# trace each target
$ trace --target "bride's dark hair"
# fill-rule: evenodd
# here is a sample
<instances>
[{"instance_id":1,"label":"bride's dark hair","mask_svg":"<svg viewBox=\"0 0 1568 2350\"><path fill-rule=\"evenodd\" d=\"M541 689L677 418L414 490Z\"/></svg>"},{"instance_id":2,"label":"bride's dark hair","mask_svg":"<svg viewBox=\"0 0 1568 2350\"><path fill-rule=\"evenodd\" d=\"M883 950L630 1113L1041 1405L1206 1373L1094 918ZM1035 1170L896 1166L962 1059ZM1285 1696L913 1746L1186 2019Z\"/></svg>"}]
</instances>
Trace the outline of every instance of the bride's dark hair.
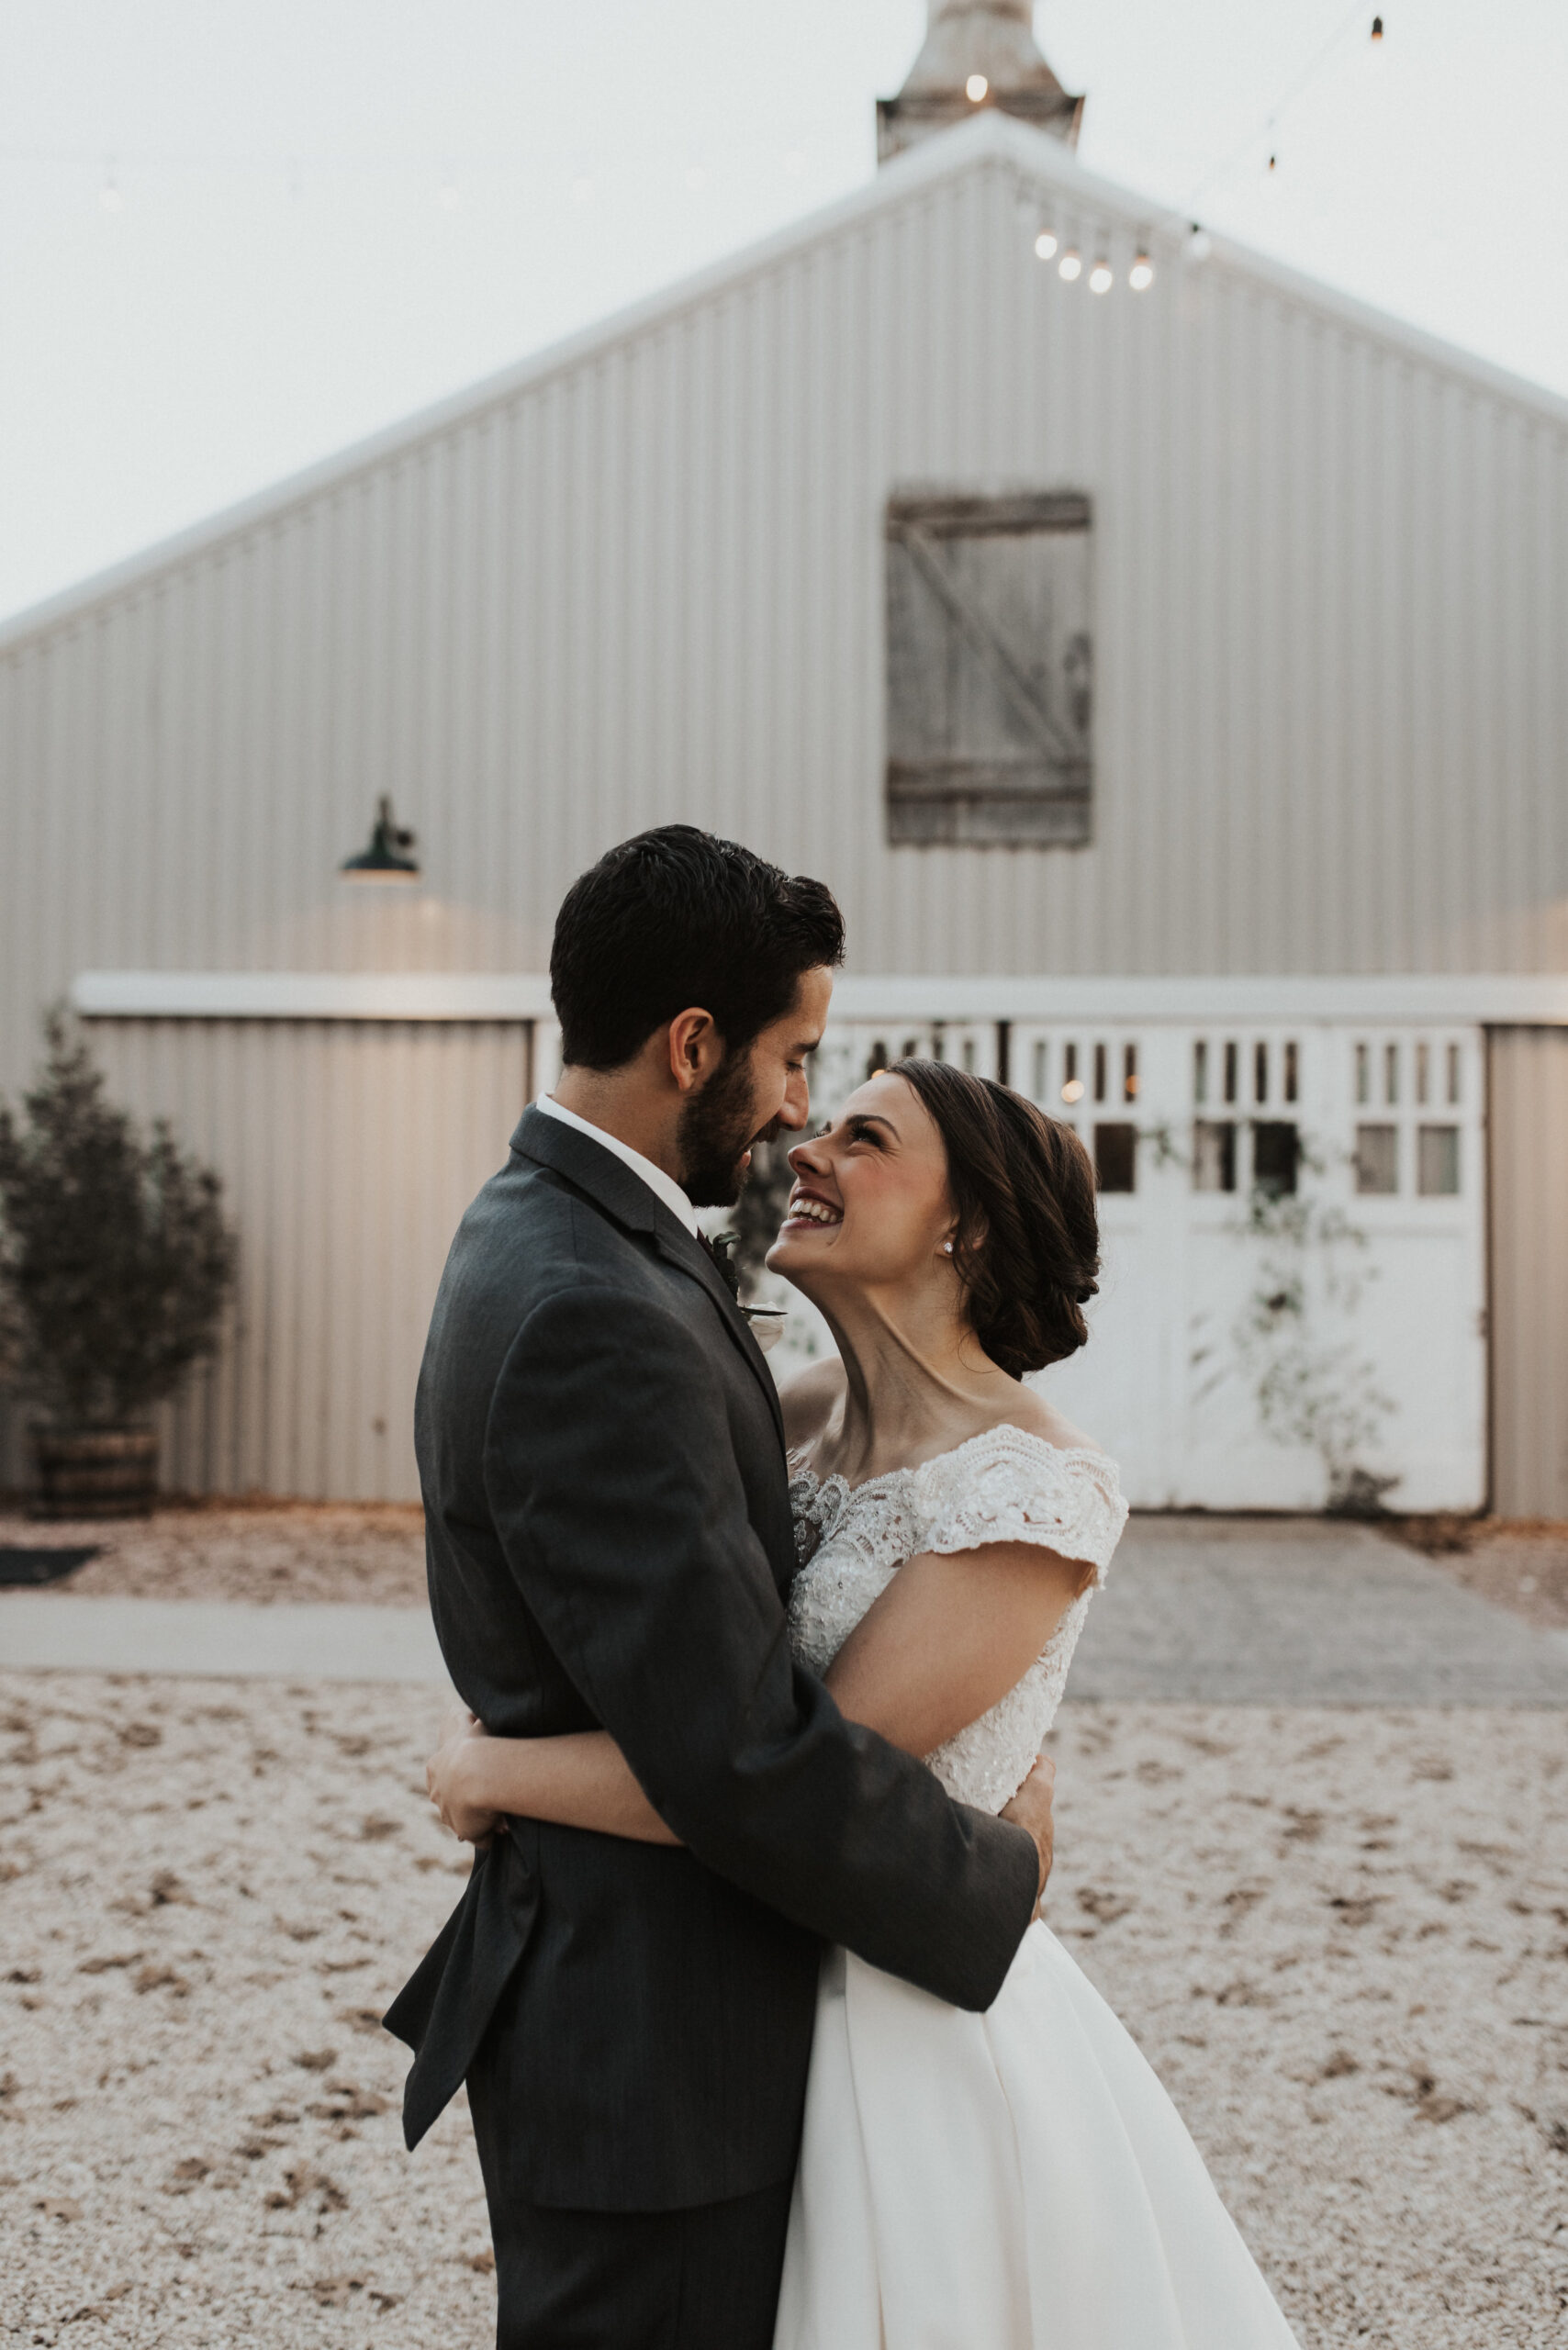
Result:
<instances>
[{"instance_id":1,"label":"bride's dark hair","mask_svg":"<svg viewBox=\"0 0 1568 2350\"><path fill-rule=\"evenodd\" d=\"M949 1187L958 1220L953 1258L964 1285L971 1326L989 1358L1015 1378L1063 1359L1088 1342L1082 1305L1096 1293L1099 1250L1094 1175L1088 1155L1075 1134L1014 1091L942 1062L903 1058L887 1072L907 1081L939 1128L946 1154Z\"/></svg>"}]
</instances>

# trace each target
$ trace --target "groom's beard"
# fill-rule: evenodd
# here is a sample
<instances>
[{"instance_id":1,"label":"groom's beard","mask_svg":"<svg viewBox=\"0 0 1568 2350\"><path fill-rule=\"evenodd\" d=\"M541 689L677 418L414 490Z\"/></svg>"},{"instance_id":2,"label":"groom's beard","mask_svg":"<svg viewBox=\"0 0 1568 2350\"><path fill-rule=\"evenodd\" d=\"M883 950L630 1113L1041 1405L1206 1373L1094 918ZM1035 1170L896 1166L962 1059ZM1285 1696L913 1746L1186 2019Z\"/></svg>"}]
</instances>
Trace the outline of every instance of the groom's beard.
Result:
<instances>
[{"instance_id":1,"label":"groom's beard","mask_svg":"<svg viewBox=\"0 0 1568 2350\"><path fill-rule=\"evenodd\" d=\"M727 1056L702 1091L689 1096L683 1108L678 1139L682 1169L682 1187L694 1206L730 1206L737 1201L748 1172L740 1163L756 1140L770 1138L777 1130L777 1120L756 1131L750 1053Z\"/></svg>"}]
</instances>

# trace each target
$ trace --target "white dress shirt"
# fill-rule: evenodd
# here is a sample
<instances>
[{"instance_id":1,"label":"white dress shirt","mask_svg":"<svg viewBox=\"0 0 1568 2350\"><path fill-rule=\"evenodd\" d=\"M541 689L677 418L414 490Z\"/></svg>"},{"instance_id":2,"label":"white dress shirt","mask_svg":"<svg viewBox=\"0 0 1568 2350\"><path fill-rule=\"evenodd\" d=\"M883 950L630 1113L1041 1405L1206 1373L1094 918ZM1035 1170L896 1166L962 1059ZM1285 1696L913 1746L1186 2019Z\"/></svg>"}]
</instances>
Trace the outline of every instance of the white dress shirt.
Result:
<instances>
[{"instance_id":1,"label":"white dress shirt","mask_svg":"<svg viewBox=\"0 0 1568 2350\"><path fill-rule=\"evenodd\" d=\"M701 1235L698 1213L683 1191L666 1171L615 1136L590 1123L545 1094L537 1099L532 1106L589 1137L623 1162L694 1236Z\"/></svg>"}]
</instances>

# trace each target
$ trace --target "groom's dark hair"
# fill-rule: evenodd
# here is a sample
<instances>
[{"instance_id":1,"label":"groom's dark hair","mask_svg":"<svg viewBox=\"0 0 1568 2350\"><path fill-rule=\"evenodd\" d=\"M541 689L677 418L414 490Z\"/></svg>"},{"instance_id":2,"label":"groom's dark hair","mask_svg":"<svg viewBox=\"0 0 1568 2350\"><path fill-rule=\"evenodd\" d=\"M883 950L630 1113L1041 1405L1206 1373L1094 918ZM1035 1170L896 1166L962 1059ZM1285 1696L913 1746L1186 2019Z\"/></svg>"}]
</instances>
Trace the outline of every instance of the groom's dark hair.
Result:
<instances>
[{"instance_id":1,"label":"groom's dark hair","mask_svg":"<svg viewBox=\"0 0 1568 2350\"><path fill-rule=\"evenodd\" d=\"M689 1007L710 1013L731 1054L743 1051L790 1008L803 972L843 961L844 919L830 890L817 879L787 874L745 847L689 825L671 824L644 832L610 850L571 886L557 915L549 968L565 1064L604 1070L632 1060L653 1033Z\"/></svg>"}]
</instances>

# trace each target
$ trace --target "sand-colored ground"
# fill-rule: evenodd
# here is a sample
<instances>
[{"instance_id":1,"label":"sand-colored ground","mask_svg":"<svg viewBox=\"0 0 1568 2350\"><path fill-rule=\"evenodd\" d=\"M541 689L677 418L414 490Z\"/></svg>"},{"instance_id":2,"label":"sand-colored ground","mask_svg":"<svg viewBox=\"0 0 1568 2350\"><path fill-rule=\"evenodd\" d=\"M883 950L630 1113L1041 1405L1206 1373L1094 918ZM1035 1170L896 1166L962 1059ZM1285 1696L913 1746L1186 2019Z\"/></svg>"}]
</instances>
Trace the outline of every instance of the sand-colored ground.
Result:
<instances>
[{"instance_id":1,"label":"sand-colored ground","mask_svg":"<svg viewBox=\"0 0 1568 2350\"><path fill-rule=\"evenodd\" d=\"M43 1522L0 1512L0 1547L97 1547L99 1555L50 1588L59 1593L95 1596L208 1599L255 1603L326 1602L423 1606L426 1595L422 1512L416 1506L294 1504L169 1507L140 1520Z\"/></svg>"},{"instance_id":2,"label":"sand-colored ground","mask_svg":"<svg viewBox=\"0 0 1568 2350\"><path fill-rule=\"evenodd\" d=\"M487 2225L465 2113L453 2110L410 2162L397 2127L403 2056L373 2020L460 1890L461 1860L424 1813L420 1766L436 1699L400 1691L10 1674L0 1676L5 1751L0 1903L0 2334L26 2343L481 2350L493 2320ZM1568 1776L1561 1715L1080 1707L1062 1718L1060 1841L1051 1919L1138 2037L1173 2091L1307 2349L1484 2350L1562 2341L1568 2301Z\"/></svg>"}]
</instances>

